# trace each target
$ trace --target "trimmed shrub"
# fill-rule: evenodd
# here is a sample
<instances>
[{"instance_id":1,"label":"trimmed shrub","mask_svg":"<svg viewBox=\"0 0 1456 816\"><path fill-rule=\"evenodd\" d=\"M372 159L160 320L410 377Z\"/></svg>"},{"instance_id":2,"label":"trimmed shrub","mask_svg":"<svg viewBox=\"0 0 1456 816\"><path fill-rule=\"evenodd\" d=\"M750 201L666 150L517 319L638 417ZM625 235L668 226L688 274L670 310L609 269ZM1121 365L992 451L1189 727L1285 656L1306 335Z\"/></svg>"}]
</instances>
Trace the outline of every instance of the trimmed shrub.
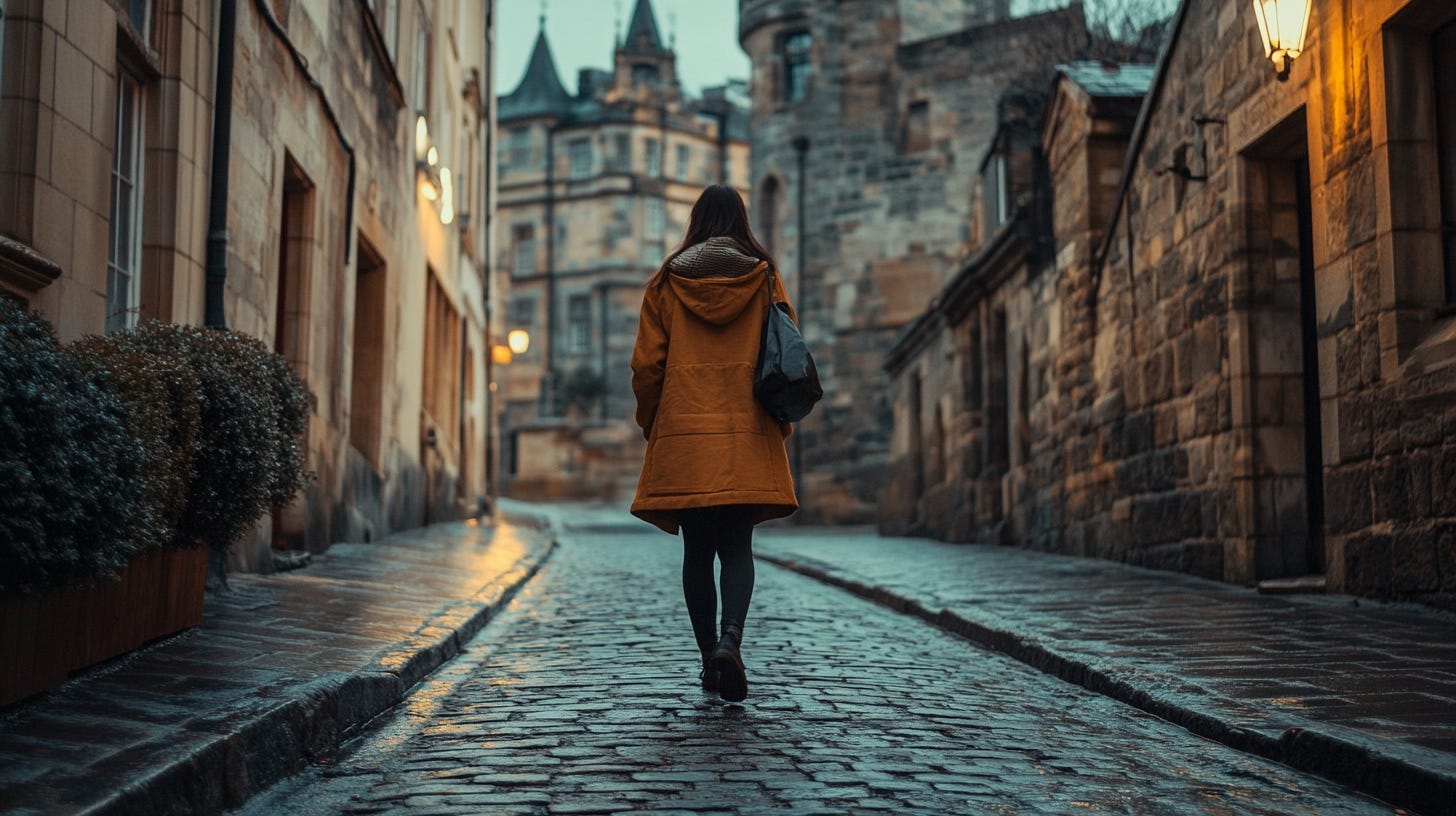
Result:
<instances>
[{"instance_id":1,"label":"trimmed shrub","mask_svg":"<svg viewBox=\"0 0 1456 816\"><path fill-rule=\"evenodd\" d=\"M143 496L145 489L139 466L145 459L143 447L127 430L127 411L119 396L105 387L102 374L85 371L59 345L51 327L44 320L6 298L0 296L0 592L40 592L55 587L82 584L113 574L149 543L143 536L157 524Z\"/></svg>"},{"instance_id":2,"label":"trimmed shrub","mask_svg":"<svg viewBox=\"0 0 1456 816\"><path fill-rule=\"evenodd\" d=\"M178 326L148 320L135 329L106 336L88 336L68 347L82 367L101 375L107 387L119 394L128 408L127 428L143 447L141 472L144 500L152 511L152 528L144 532L145 540L171 548L195 545L178 538L178 527L186 507L201 423L198 378L184 359L176 355Z\"/></svg>"},{"instance_id":3,"label":"trimmed shrub","mask_svg":"<svg viewBox=\"0 0 1456 816\"><path fill-rule=\"evenodd\" d=\"M184 545L202 543L225 551L241 538L267 510L287 505L312 477L305 472L302 439L309 412L307 390L288 364L257 339L239 333L186 326L169 326L167 331L157 331L152 340L186 362L197 379L201 422L187 502L178 524L178 541Z\"/></svg>"}]
</instances>

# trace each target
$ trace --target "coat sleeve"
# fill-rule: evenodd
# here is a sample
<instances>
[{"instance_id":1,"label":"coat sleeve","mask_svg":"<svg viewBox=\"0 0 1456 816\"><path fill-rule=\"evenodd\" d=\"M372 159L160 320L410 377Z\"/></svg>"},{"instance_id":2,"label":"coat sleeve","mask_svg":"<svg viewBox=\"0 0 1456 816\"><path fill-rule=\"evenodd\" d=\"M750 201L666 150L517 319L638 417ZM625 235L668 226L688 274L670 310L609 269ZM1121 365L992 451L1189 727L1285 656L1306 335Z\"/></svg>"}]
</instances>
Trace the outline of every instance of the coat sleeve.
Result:
<instances>
[{"instance_id":1,"label":"coat sleeve","mask_svg":"<svg viewBox=\"0 0 1456 816\"><path fill-rule=\"evenodd\" d=\"M644 437L650 439L662 393L668 349L668 333L662 319L658 294L656 288L649 288L644 295L639 321L638 332L631 363L633 373L632 386L637 402L636 421L642 429Z\"/></svg>"}]
</instances>

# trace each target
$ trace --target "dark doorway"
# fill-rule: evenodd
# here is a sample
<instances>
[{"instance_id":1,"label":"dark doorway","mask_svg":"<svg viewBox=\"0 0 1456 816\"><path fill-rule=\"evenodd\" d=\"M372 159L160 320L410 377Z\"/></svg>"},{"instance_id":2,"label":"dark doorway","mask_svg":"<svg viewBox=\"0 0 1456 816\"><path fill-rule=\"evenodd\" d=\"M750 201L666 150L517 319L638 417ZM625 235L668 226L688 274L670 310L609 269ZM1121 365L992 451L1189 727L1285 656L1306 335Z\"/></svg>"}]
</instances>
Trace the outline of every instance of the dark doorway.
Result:
<instances>
[{"instance_id":1,"label":"dark doorway","mask_svg":"<svg viewBox=\"0 0 1456 816\"><path fill-rule=\"evenodd\" d=\"M1243 154L1249 198L1248 243L1250 262L1249 310L1252 344L1250 373L1253 479L1255 518L1254 578L1260 580L1320 573L1324 568L1324 493L1319 371L1319 330L1315 299L1315 268L1313 256L1313 223L1305 114L1301 109Z\"/></svg>"}]
</instances>

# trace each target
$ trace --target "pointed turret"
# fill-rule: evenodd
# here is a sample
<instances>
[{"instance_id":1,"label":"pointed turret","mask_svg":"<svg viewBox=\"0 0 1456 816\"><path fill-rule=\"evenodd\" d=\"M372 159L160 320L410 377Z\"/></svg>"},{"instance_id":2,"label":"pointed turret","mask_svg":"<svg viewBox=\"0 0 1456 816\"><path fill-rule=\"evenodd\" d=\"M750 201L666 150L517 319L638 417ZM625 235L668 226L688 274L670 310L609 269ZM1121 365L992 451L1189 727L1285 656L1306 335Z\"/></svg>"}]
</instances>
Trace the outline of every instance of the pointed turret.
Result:
<instances>
[{"instance_id":1,"label":"pointed turret","mask_svg":"<svg viewBox=\"0 0 1456 816\"><path fill-rule=\"evenodd\" d=\"M651 0L637 0L635 8L623 47L626 52L637 54L655 54L665 51L656 20Z\"/></svg>"},{"instance_id":2,"label":"pointed turret","mask_svg":"<svg viewBox=\"0 0 1456 816\"><path fill-rule=\"evenodd\" d=\"M540 31L523 78L515 90L500 100L499 118L503 120L541 115L564 115L570 111L573 99L561 81L546 34L543 19Z\"/></svg>"}]
</instances>

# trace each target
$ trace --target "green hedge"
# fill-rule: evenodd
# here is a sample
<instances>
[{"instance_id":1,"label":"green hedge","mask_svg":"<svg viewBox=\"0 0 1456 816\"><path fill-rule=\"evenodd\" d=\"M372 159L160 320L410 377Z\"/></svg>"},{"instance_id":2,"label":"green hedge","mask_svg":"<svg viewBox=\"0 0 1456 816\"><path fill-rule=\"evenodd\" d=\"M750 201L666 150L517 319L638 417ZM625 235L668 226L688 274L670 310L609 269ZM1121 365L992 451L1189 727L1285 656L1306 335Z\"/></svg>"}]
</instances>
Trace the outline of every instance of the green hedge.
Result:
<instances>
[{"instance_id":1,"label":"green hedge","mask_svg":"<svg viewBox=\"0 0 1456 816\"><path fill-rule=\"evenodd\" d=\"M309 393L288 363L256 339L238 333L154 322L104 337L91 336L61 348L45 321L9 303L0 309L0 527L0 591L35 591L87 582L110 574L144 548L210 546L224 551L246 534L266 511L287 505L310 481L302 439L310 411Z\"/></svg>"}]
</instances>

